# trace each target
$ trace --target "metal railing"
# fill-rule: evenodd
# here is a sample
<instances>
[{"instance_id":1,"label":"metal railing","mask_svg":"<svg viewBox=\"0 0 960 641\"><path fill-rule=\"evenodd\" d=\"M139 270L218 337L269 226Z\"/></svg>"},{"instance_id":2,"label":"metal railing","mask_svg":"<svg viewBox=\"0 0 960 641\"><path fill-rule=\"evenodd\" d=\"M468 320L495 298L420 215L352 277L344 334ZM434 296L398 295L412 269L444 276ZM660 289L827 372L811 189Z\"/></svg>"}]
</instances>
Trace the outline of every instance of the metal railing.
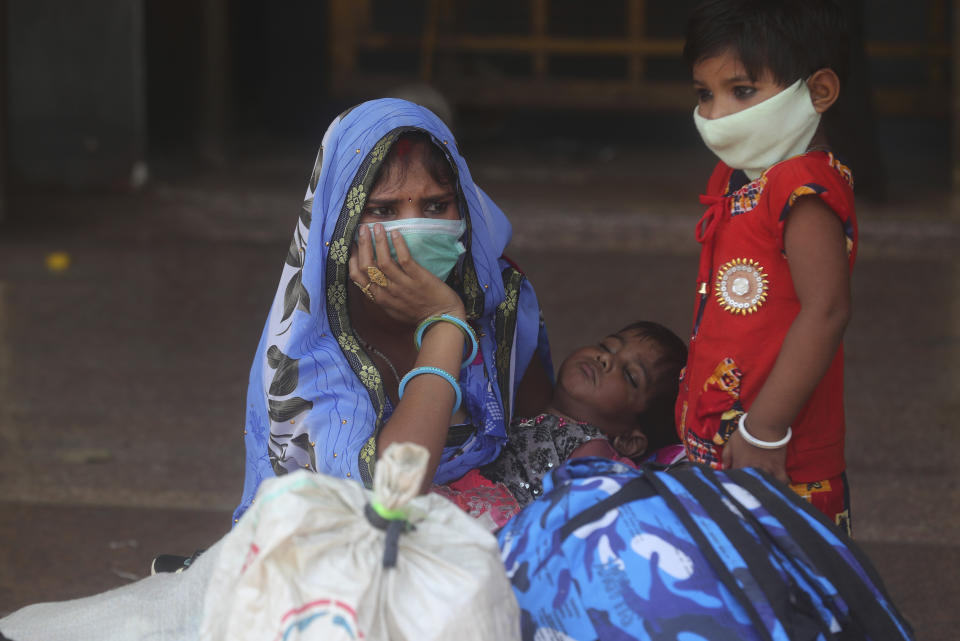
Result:
<instances>
[{"instance_id":1,"label":"metal railing","mask_svg":"<svg viewBox=\"0 0 960 641\"><path fill-rule=\"evenodd\" d=\"M404 82L418 81L433 84L454 102L462 105L512 107L688 109L694 99L687 79L656 79L647 74L648 63L653 60L679 60L682 49L681 37L657 37L647 34L646 0L624 0L626 21L622 33L605 37L574 37L549 34L550 0L529 0L529 33L474 35L457 30L457 3L452 0L424 0L422 30L417 35L389 33L374 30L374 13L384 7L373 0L330 0L331 89L338 96L371 96ZM891 84L874 87L876 111L884 115L942 116L948 114L950 66L952 56L947 17L947 0L928 0L922 5L926 11L926 39L901 42L869 41L865 46L867 57L878 65L891 60L909 60L917 65L918 82L907 86ZM462 55L519 55L529 59L529 74L486 77L469 74L445 74L437 70L439 59ZM598 79L565 77L550 72L554 56L622 57L624 71L619 77ZM362 53L411 54L416 61L406 72L381 72L359 63Z\"/></svg>"}]
</instances>

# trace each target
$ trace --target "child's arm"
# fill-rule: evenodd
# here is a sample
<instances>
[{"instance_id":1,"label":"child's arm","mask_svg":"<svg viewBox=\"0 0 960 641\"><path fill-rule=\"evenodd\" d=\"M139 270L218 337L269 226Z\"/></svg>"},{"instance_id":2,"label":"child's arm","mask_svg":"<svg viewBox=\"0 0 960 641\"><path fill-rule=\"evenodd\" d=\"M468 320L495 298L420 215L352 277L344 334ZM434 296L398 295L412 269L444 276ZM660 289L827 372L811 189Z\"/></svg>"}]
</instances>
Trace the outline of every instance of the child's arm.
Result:
<instances>
[{"instance_id":1,"label":"child's arm","mask_svg":"<svg viewBox=\"0 0 960 641\"><path fill-rule=\"evenodd\" d=\"M785 337L771 373L748 411L745 426L750 434L761 440L776 441L784 437L787 429L808 399L833 360L850 317L850 278L845 236L839 218L818 197L807 196L797 200L785 222L784 243L794 287L802 307ZM789 480L786 473L786 446L772 451L749 446L736 430L723 449L724 468L759 467L784 482Z\"/></svg>"}]
</instances>

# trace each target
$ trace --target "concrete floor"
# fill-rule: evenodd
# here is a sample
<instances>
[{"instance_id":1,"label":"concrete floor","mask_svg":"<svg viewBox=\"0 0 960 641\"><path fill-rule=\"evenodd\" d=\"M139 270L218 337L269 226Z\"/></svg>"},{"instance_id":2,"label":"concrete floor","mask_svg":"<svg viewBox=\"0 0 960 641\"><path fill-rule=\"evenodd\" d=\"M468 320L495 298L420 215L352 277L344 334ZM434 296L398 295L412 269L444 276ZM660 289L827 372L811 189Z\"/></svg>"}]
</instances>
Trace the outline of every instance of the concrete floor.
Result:
<instances>
[{"instance_id":1,"label":"concrete floor","mask_svg":"<svg viewBox=\"0 0 960 641\"><path fill-rule=\"evenodd\" d=\"M157 552L190 553L226 533L241 488L243 411L247 372L279 273L314 152L289 151L237 160L230 170L166 176L138 195L26 195L13 198L15 220L0 228L0 616L30 603L85 596L143 577ZM925 641L954 641L960 615L960 470L955 461L960 444L954 418L960 407L960 262L960 210L948 195L934 193L924 201L860 207L862 246L854 281L854 319L847 335L848 457L856 537L884 577L891 595ZM700 212L696 196L712 162L700 152L610 153L572 159L556 152L479 150L470 158L475 176L514 221L515 241L510 251L538 288L557 359L577 345L637 318L659 319L685 335L690 318L697 249L691 229ZM53 272L46 261L52 251L69 255L69 267Z\"/></svg>"}]
</instances>

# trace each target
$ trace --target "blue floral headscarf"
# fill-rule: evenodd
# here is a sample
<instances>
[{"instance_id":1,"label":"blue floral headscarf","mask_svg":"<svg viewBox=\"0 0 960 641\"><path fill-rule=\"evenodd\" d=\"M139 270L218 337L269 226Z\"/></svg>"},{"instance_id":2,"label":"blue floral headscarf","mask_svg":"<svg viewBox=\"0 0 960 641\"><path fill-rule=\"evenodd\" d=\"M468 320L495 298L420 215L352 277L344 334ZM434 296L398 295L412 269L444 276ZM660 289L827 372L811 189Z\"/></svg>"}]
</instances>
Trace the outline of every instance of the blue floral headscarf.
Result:
<instances>
[{"instance_id":1,"label":"blue floral headscarf","mask_svg":"<svg viewBox=\"0 0 960 641\"><path fill-rule=\"evenodd\" d=\"M552 373L547 342L535 293L522 274L501 257L511 235L511 226L502 212L474 182L447 126L429 110L404 100L384 99L362 103L336 118L324 135L276 294L251 368L246 411L246 473L242 500L234 515L236 519L248 508L263 478L304 468L370 485L376 456L376 437L391 411L378 370L360 345L350 323L347 296L349 247L379 167L394 141L406 131L425 131L446 154L457 178L460 213L468 222L463 241L468 249L447 281L458 291L480 339L480 352L476 360L461 371L460 386L475 430L461 441L445 448L434 481L443 484L495 459L503 443L517 386L535 352Z\"/></svg>"}]
</instances>

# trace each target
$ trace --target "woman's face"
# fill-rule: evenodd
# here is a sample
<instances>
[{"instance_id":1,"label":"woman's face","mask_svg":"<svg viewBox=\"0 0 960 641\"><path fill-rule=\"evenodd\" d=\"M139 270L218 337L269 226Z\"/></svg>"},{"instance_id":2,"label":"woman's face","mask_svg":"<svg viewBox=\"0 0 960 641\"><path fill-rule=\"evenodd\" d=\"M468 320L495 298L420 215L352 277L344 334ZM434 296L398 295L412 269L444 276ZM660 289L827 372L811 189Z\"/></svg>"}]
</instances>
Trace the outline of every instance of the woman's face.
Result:
<instances>
[{"instance_id":1,"label":"woman's face","mask_svg":"<svg viewBox=\"0 0 960 641\"><path fill-rule=\"evenodd\" d=\"M453 184L443 185L436 181L427 168L426 157L428 150L425 143L410 143L401 139L396 145L396 159L384 169L385 175L380 179L368 198L359 222L365 224L413 218L426 218L459 220L460 216ZM406 161L406 167L397 166Z\"/></svg>"}]
</instances>

